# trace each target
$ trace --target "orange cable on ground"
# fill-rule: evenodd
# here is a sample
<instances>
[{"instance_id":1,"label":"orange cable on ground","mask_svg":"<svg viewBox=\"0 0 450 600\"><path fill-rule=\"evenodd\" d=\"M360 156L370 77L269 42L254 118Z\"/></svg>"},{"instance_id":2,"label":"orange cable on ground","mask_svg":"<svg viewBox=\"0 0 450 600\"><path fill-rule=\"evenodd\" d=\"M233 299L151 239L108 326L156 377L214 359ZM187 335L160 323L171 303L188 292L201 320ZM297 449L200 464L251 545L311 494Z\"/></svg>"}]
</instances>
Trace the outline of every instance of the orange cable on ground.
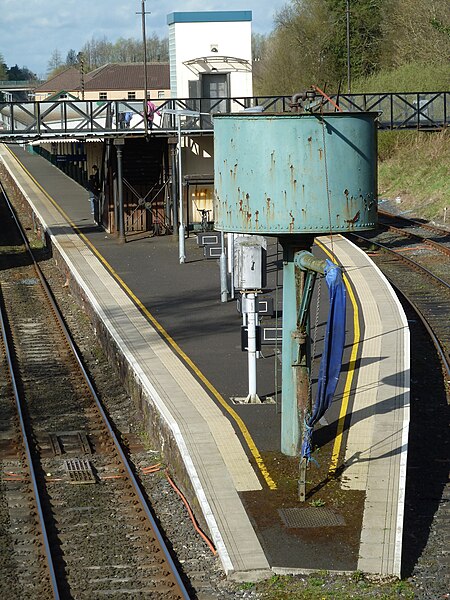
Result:
<instances>
[{"instance_id":1,"label":"orange cable on ground","mask_svg":"<svg viewBox=\"0 0 450 600\"><path fill-rule=\"evenodd\" d=\"M175 491L180 497L185 505L192 521L195 529L199 534L208 546L214 555L217 555L217 552L214 546L204 533L203 533L199 527L186 499L182 493L177 487L170 477L166 469L165 474L167 479L172 487Z\"/></svg>"},{"instance_id":2,"label":"orange cable on ground","mask_svg":"<svg viewBox=\"0 0 450 600\"><path fill-rule=\"evenodd\" d=\"M312 85L312 88L316 91L318 92L332 104L338 111L343 112L343 111L327 94L315 85Z\"/></svg>"},{"instance_id":3,"label":"orange cable on ground","mask_svg":"<svg viewBox=\"0 0 450 600\"><path fill-rule=\"evenodd\" d=\"M153 473L159 471L161 467L161 463L157 463L157 464L144 467L141 468L141 471L145 474Z\"/></svg>"}]
</instances>

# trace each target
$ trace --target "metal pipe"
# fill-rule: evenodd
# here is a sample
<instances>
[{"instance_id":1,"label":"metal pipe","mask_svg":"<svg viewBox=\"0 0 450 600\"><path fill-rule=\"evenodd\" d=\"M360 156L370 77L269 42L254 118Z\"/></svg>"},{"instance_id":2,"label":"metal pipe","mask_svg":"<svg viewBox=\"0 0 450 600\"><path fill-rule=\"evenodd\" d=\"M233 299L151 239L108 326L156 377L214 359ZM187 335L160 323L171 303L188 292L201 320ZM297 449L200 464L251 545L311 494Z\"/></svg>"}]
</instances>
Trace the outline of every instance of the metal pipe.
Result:
<instances>
[{"instance_id":1,"label":"metal pipe","mask_svg":"<svg viewBox=\"0 0 450 600\"><path fill-rule=\"evenodd\" d=\"M119 234L118 239L119 243L125 243L124 224L124 213L123 190L122 165L122 148L117 145L117 157L118 165L117 172L118 195L119 203Z\"/></svg>"},{"instance_id":2,"label":"metal pipe","mask_svg":"<svg viewBox=\"0 0 450 600\"><path fill-rule=\"evenodd\" d=\"M220 268L221 297L221 302L227 302L228 298L227 271L227 262L225 250L225 243L224 239L225 235L223 231L221 233L221 252L219 264Z\"/></svg>"},{"instance_id":3,"label":"metal pipe","mask_svg":"<svg viewBox=\"0 0 450 600\"><path fill-rule=\"evenodd\" d=\"M295 253L294 260L294 264L302 270L310 270L321 274L325 274L326 260L317 258L310 252L303 250Z\"/></svg>"},{"instance_id":4,"label":"metal pipe","mask_svg":"<svg viewBox=\"0 0 450 600\"><path fill-rule=\"evenodd\" d=\"M183 220L183 196L182 173L181 143L181 117L178 113L177 117L178 119L178 172L179 194L179 260L180 264L184 264L186 259L185 250L185 228Z\"/></svg>"}]
</instances>

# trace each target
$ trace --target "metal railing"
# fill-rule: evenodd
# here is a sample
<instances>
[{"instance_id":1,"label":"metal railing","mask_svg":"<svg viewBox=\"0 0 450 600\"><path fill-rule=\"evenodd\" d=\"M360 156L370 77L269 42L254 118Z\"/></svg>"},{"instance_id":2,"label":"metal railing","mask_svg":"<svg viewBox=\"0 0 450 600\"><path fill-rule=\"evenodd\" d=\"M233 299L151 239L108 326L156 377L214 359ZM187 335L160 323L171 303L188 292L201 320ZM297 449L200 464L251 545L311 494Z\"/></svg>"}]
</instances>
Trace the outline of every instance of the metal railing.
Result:
<instances>
[{"instance_id":1,"label":"metal railing","mask_svg":"<svg viewBox=\"0 0 450 600\"><path fill-rule=\"evenodd\" d=\"M145 127L144 101L61 100L44 102L0 102L0 141L7 142L41 140L55 140L69 138L74 140L92 137L144 135L150 126ZM330 97L346 112L376 111L380 113L378 123L380 129L402 129L439 130L449 125L450 115L450 92L435 92L431 93L392 93L343 95ZM177 119L179 115L183 133L213 133L213 114L236 112L254 109L270 113L290 113L291 96L258 96L209 99L203 98L171 99L161 102L151 124L152 135L171 134L177 131ZM332 112L336 110L330 102L324 100L323 110ZM176 112L189 111L190 114L177 115Z\"/></svg>"}]
</instances>

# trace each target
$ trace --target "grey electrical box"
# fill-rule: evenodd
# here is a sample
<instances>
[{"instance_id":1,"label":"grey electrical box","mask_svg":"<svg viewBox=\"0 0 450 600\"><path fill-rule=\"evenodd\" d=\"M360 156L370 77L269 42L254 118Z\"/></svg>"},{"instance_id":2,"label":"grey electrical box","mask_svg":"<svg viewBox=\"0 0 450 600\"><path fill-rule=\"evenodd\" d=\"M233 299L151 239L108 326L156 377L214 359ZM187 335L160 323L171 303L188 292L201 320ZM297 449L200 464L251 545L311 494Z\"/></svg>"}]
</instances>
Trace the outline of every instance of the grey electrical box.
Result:
<instances>
[{"instance_id":1,"label":"grey electrical box","mask_svg":"<svg viewBox=\"0 0 450 600\"><path fill-rule=\"evenodd\" d=\"M244 236L236 237L234 244L234 287L238 290L260 290L266 286L266 271L267 241L261 236Z\"/></svg>"}]
</instances>

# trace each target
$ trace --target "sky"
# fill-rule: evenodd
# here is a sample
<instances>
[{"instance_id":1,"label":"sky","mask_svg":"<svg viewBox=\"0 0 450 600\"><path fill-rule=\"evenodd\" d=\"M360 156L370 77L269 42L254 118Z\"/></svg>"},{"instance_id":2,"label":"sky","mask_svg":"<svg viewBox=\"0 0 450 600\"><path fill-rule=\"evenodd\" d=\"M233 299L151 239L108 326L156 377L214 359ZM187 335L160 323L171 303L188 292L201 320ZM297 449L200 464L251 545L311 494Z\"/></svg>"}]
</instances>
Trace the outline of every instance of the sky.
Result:
<instances>
[{"instance_id":1,"label":"sky","mask_svg":"<svg viewBox=\"0 0 450 600\"><path fill-rule=\"evenodd\" d=\"M70 48L78 52L88 40L105 38L113 44L119 37L142 39L141 0L0 0L0 53L9 68L17 64L20 68L26 67L41 78L45 78L49 61L54 51L58 50L64 61ZM149 38L154 32L160 38L168 36L167 15L172 12L219 10L252 10L252 32L266 34L273 30L274 15L286 4L287 0L145 0L146 20L146 33Z\"/></svg>"}]
</instances>

